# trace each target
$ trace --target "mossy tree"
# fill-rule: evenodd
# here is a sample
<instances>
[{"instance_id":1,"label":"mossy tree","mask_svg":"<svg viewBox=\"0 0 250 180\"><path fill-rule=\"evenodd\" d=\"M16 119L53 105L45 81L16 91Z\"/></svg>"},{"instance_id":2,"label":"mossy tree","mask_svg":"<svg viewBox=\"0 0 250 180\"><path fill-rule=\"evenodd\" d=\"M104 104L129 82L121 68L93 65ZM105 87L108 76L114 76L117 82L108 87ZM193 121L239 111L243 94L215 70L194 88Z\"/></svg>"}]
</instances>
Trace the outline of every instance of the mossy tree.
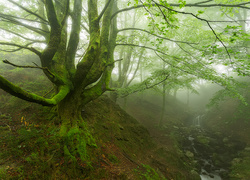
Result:
<instances>
[{"instance_id":1,"label":"mossy tree","mask_svg":"<svg viewBox=\"0 0 250 180\"><path fill-rule=\"evenodd\" d=\"M81 115L81 110L86 104L102 95L106 91L110 90L109 85L112 70L115 62L114 57L114 51L116 46L131 46L149 49L167 56L160 46L163 40L179 43L186 43L179 41L175 41L168 38L168 29L176 27L175 14L179 14L190 15L201 21L205 22L210 26L209 22L191 13L175 10L184 6L191 7L213 7L217 6L228 7L238 7L248 9L248 3L230 4L206 4L211 1L206 1L199 3L187 4L183 1L179 4L169 4L165 1L147 1L147 3L136 1L136 6L132 6L118 10L118 5L124 6L131 3L130 1L106 0L101 1L93 0L84 1L80 0L30 0L20 1L8 0L1 4L0 22L1 34L7 33L11 35L5 38L6 41L0 41L0 45L9 47L1 50L12 52L24 49L28 50L35 54L40 58L41 66L31 66L17 65L8 60L3 60L4 63L23 68L40 68L53 84L55 91L55 95L50 99L42 97L26 91L10 82L2 76L0 76L0 88L4 90L12 95L25 100L47 106L56 106L57 108L60 130L59 134L64 140L64 153L73 160L77 155L84 159L85 146L91 138L90 138ZM159 43L149 47L138 45L141 43L133 44L127 44L117 43L117 34L120 32L117 27L117 15L122 12L127 12L139 8L144 9L149 15L149 25L155 27L148 30L137 28L127 28L122 31L137 31L143 33L149 34L156 38ZM82 50L79 43L85 40L81 34L83 28L88 32L89 40L86 40L87 47L79 59L76 64L76 54ZM171 57L174 62L169 64L176 69L189 68L192 64L179 66L180 58ZM201 73L209 79L214 80L221 84L231 86L226 82L215 78L211 75L211 71L207 72L200 69ZM202 66L201 62L199 68L194 62L193 64L198 69ZM46 44L44 48L36 44ZM164 80L170 74L165 74Z\"/></svg>"},{"instance_id":2,"label":"mossy tree","mask_svg":"<svg viewBox=\"0 0 250 180\"><path fill-rule=\"evenodd\" d=\"M114 63L113 54L115 46L116 33L116 28L115 17L111 22L111 14L117 9L115 0L107 0L105 5L100 13L98 13L98 5L97 0L89 0L88 5L89 39L89 43L84 55L76 67L75 62L75 58L79 43L82 21L81 21L83 5L82 0L77 0L73 1L67 0L58 1L48 0L36 2L34 1L27 1L27 3L34 3L40 11L36 12L26 8L20 3L10 0L9 2L20 9L27 21L32 21L36 23L33 27L29 23L22 23L18 16L11 16L8 11L0 17L3 19L2 25L12 24L23 28L36 35L41 35L40 39L32 39L26 38L29 34L24 32L23 34L16 32L16 29L12 27L2 29L31 42L26 45L20 45L19 42L1 42L0 44L18 48L10 51L26 49L36 54L40 59L41 63L41 67L35 67L41 69L48 78L54 85L56 94L50 99L45 98L26 91L10 82L0 75L0 87L7 92L19 98L46 106L57 106L58 117L60 124L60 130L59 134L64 140L64 154L75 160L74 156L79 156L84 159L84 155L86 143L92 139L88 133L81 115L81 110L87 103L103 94L108 89L109 81ZM35 43L46 43L45 49L31 47L30 45ZM14 64L7 59L2 62L15 66L25 68L36 68L31 66L23 66ZM72 30L69 31L69 25Z\"/></svg>"}]
</instances>

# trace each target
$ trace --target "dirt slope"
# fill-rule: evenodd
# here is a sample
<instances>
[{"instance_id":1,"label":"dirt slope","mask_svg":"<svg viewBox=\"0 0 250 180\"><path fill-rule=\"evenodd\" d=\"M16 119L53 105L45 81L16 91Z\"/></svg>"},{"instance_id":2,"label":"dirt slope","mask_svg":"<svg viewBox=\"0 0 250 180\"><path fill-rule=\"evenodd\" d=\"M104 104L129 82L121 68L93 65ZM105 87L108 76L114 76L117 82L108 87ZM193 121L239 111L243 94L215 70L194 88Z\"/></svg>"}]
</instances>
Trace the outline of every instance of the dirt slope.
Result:
<instances>
[{"instance_id":1,"label":"dirt slope","mask_svg":"<svg viewBox=\"0 0 250 180\"><path fill-rule=\"evenodd\" d=\"M168 127L166 126L163 134L156 131L152 135L153 129L148 130L140 123L107 97L103 96L87 105L82 111L82 115L88 125L90 131L95 139L96 147L88 147L88 155L91 160L91 168L83 171L75 175L64 174L63 170L64 160L56 154L58 146L55 142L53 133L57 131L53 118L52 110L31 104L22 101L22 108L5 111L12 108L1 109L1 128L5 130L0 132L1 136L1 158L0 179L16 179L20 178L27 179L38 177L44 179L144 179L167 179L182 180L199 179L198 175L192 171L192 165L189 159L185 157L178 147L176 141L168 130L172 129L174 124ZM173 128L178 131L177 127ZM79 164L84 167L84 164Z\"/></svg>"},{"instance_id":2,"label":"dirt slope","mask_svg":"<svg viewBox=\"0 0 250 180\"><path fill-rule=\"evenodd\" d=\"M104 150L112 154L112 152L117 155L118 159L120 159L120 163L117 164L117 169L125 169L119 173L125 173L128 179L129 179L134 170L138 167L144 174L146 169L145 165L153 168L159 175L159 179L165 178L170 179L194 179L198 177L191 174L191 167L187 165L188 159L185 158L176 145L176 141L169 134L160 132L153 128L147 129L145 128L145 124L143 125L136 120L117 105L113 103L108 97L102 97L87 106L83 114L90 126L95 137L101 142L105 144L111 144L117 148L114 152L112 148ZM138 104L129 104L130 109L134 109L139 116L144 110L148 111L147 107L140 103L140 107ZM140 116L139 119L145 118L145 123L147 116ZM150 109L154 109L152 105ZM147 104L146 100L144 104ZM134 177L130 178L134 180Z\"/></svg>"}]
</instances>

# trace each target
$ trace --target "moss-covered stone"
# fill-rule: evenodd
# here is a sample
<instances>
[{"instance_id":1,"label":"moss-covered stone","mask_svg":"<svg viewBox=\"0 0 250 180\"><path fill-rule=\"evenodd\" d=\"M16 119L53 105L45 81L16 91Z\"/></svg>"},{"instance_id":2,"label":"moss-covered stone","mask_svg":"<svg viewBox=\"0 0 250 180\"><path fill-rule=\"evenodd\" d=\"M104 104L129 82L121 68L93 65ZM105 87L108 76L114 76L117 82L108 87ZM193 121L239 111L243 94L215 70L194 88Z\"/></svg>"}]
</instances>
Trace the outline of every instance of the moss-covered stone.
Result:
<instances>
[{"instance_id":1,"label":"moss-covered stone","mask_svg":"<svg viewBox=\"0 0 250 180\"><path fill-rule=\"evenodd\" d=\"M240 153L240 154L239 158L233 160L232 162L231 171L229 175L230 177L230 179L235 180L240 179L245 180L250 179L250 173L249 169L250 165L250 151L246 149Z\"/></svg>"}]
</instances>

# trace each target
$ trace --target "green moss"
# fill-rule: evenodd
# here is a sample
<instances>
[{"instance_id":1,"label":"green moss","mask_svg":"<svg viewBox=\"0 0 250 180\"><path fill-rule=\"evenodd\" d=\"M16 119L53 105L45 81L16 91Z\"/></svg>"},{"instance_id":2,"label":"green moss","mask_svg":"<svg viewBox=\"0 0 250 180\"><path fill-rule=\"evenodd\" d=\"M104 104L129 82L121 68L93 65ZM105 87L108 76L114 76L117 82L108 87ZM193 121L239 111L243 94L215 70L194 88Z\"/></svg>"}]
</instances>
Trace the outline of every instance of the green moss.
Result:
<instances>
[{"instance_id":1,"label":"green moss","mask_svg":"<svg viewBox=\"0 0 250 180\"><path fill-rule=\"evenodd\" d=\"M142 165L143 170L137 169L135 169L135 173L138 174L139 174L140 179L147 180L166 180L166 179L158 174L155 169L154 170L151 166L143 164Z\"/></svg>"},{"instance_id":2,"label":"green moss","mask_svg":"<svg viewBox=\"0 0 250 180\"><path fill-rule=\"evenodd\" d=\"M14 96L24 100L32 102L36 102L36 103L48 106L53 105L55 105L63 99L70 91L70 86L67 85L60 87L60 90L58 94L56 95L51 99L47 99L41 96L39 96L33 93L30 93L15 85L1 76L0 77L0 88Z\"/></svg>"},{"instance_id":3,"label":"green moss","mask_svg":"<svg viewBox=\"0 0 250 180\"><path fill-rule=\"evenodd\" d=\"M202 136L197 136L197 141L204 145L208 146L208 145L210 141L208 137Z\"/></svg>"},{"instance_id":4,"label":"green moss","mask_svg":"<svg viewBox=\"0 0 250 180\"><path fill-rule=\"evenodd\" d=\"M84 134L78 129L80 128L75 127L70 129L65 137L64 142L64 153L66 157L67 157L69 161L72 160L74 161L72 162L76 162L76 157L79 156L83 162L85 160L87 155L86 150L86 140Z\"/></svg>"},{"instance_id":5,"label":"green moss","mask_svg":"<svg viewBox=\"0 0 250 180\"><path fill-rule=\"evenodd\" d=\"M0 167L0 179L9 179L9 177L7 171L6 169L5 171L5 168Z\"/></svg>"},{"instance_id":6,"label":"green moss","mask_svg":"<svg viewBox=\"0 0 250 180\"><path fill-rule=\"evenodd\" d=\"M89 160L88 161L87 150L87 145L91 146L92 147L96 147L95 141L94 139L87 129L87 128L84 122L78 127L75 127L71 128L63 138L64 139L63 144L64 142L64 153L67 158L68 161L71 161L76 162L78 157L83 161L87 163Z\"/></svg>"},{"instance_id":7,"label":"green moss","mask_svg":"<svg viewBox=\"0 0 250 180\"><path fill-rule=\"evenodd\" d=\"M64 153L65 157L69 160L67 161L73 160L73 162L76 162L76 158L72 155L66 145L64 145Z\"/></svg>"},{"instance_id":8,"label":"green moss","mask_svg":"<svg viewBox=\"0 0 250 180\"><path fill-rule=\"evenodd\" d=\"M109 160L113 163L119 163L119 159L114 155L113 154L109 154L108 157Z\"/></svg>"},{"instance_id":9,"label":"green moss","mask_svg":"<svg viewBox=\"0 0 250 180\"><path fill-rule=\"evenodd\" d=\"M230 175L230 179L234 180L239 179L250 179L250 173L249 169L250 165L250 151L244 150L245 151L241 152L240 157L238 162L234 162L231 168L231 171L229 175Z\"/></svg>"}]
</instances>

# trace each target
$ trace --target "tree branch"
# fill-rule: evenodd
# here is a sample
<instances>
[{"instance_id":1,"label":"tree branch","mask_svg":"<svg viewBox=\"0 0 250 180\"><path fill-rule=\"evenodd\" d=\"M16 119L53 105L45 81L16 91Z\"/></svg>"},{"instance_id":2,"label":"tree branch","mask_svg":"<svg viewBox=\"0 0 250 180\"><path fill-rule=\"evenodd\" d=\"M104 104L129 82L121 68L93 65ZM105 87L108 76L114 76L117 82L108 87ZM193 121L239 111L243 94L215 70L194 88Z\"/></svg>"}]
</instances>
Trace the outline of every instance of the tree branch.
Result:
<instances>
[{"instance_id":1,"label":"tree branch","mask_svg":"<svg viewBox=\"0 0 250 180\"><path fill-rule=\"evenodd\" d=\"M233 7L245 9L250 9L250 7L244 6L245 5L250 4L250 2L245 2L247 3L232 4L193 4L189 3L191 4L186 4L185 7L224 7L235 8ZM171 4L169 5L174 6L176 7L180 5L181 4Z\"/></svg>"},{"instance_id":2,"label":"tree branch","mask_svg":"<svg viewBox=\"0 0 250 180\"><path fill-rule=\"evenodd\" d=\"M45 4L47 15L51 29L50 30L50 34L46 49L43 52L41 58L42 66L50 68L51 66L51 61L58 49L58 47L61 41L61 37L62 29L61 25L58 20L55 9L54 4L52 0L45 0Z\"/></svg>"},{"instance_id":3,"label":"tree branch","mask_svg":"<svg viewBox=\"0 0 250 180\"><path fill-rule=\"evenodd\" d=\"M5 28L0 27L0 29L4 30L5 31L15 35L23 39L34 42L35 43L46 43L46 41L42 40L38 40L32 39L25 37L22 35L13 31L5 29Z\"/></svg>"},{"instance_id":4,"label":"tree branch","mask_svg":"<svg viewBox=\"0 0 250 180\"><path fill-rule=\"evenodd\" d=\"M66 68L70 71L68 72L73 72L75 69L75 56L79 42L80 31L81 23L82 2L82 0L77 0L79 1L74 1L74 7L72 15L72 28L67 48L67 57ZM73 76L72 73L71 75Z\"/></svg>"},{"instance_id":5,"label":"tree branch","mask_svg":"<svg viewBox=\"0 0 250 180\"><path fill-rule=\"evenodd\" d=\"M62 100L64 99L66 95L70 92L70 89L67 85L59 87L59 92L53 98L49 99L47 99L41 96L35 95L37 94L30 93L15 85L10 82L1 76L0 77L0 88L12 95L19 98L27 101L37 103L46 106L53 106L57 104Z\"/></svg>"},{"instance_id":6,"label":"tree branch","mask_svg":"<svg viewBox=\"0 0 250 180\"><path fill-rule=\"evenodd\" d=\"M245 5L250 4L250 2L235 4L234 5L230 4L204 4L205 2L201 3L203 4L196 3L192 4L193 3L186 4L185 7L229 7L233 8L233 7L237 8L250 9L250 7L245 6ZM113 14L111 17L112 18L118 14L122 12L127 11L134 9L145 7L147 5L151 5L156 6L156 4L143 4L135 6L122 9L121 9L118 11L114 13ZM178 7L181 5L179 4L175 4L169 3L170 6L174 7ZM160 4L159 4L159 6L164 6ZM209 2L211 1L206 1Z\"/></svg>"},{"instance_id":7,"label":"tree branch","mask_svg":"<svg viewBox=\"0 0 250 180\"><path fill-rule=\"evenodd\" d=\"M141 45L131 44L116 44L116 46L130 46L143 48L152 50L160 53L167 56L172 57L170 58L180 59L180 58L173 56L167 54L157 49L150 47Z\"/></svg>"},{"instance_id":8,"label":"tree branch","mask_svg":"<svg viewBox=\"0 0 250 180\"><path fill-rule=\"evenodd\" d=\"M52 76L55 77L55 75L46 67L41 67L34 63L36 66L27 66L17 65L12 63L7 60L3 60L3 64L4 63L11 65L15 67L22 68L35 68L45 70Z\"/></svg>"},{"instance_id":9,"label":"tree branch","mask_svg":"<svg viewBox=\"0 0 250 180\"><path fill-rule=\"evenodd\" d=\"M66 7L65 14L62 20L61 24L63 27L69 15L69 8L70 4L69 6L70 0L67 0Z\"/></svg>"},{"instance_id":10,"label":"tree branch","mask_svg":"<svg viewBox=\"0 0 250 180\"><path fill-rule=\"evenodd\" d=\"M85 25L81 24L81 26L89 35L89 30Z\"/></svg>"},{"instance_id":11,"label":"tree branch","mask_svg":"<svg viewBox=\"0 0 250 180\"><path fill-rule=\"evenodd\" d=\"M205 1L194 3L195 5L202 4L213 1L214 0L207 0Z\"/></svg>"},{"instance_id":12,"label":"tree branch","mask_svg":"<svg viewBox=\"0 0 250 180\"><path fill-rule=\"evenodd\" d=\"M179 11L172 9L166 6L161 5L157 3L154 4L158 4L156 5L161 6L169 10L170 11L171 11L181 14L185 14L190 15L196 18L197 19L202 20L200 21L205 21L208 25L209 27L212 31L216 38L217 39L218 39L225 49L229 57L230 61L231 62L232 62L231 59L231 57L227 48L223 42L217 35L214 30L211 26L208 20L207 20L203 18L201 18L197 16L192 13Z\"/></svg>"},{"instance_id":13,"label":"tree branch","mask_svg":"<svg viewBox=\"0 0 250 180\"><path fill-rule=\"evenodd\" d=\"M106 4L102 11L99 15L98 17L98 21L100 21L100 20L104 14L107 9L109 5L112 0L109 0Z\"/></svg>"},{"instance_id":14,"label":"tree branch","mask_svg":"<svg viewBox=\"0 0 250 180\"><path fill-rule=\"evenodd\" d=\"M119 96L123 98L131 94L142 91L148 89L150 89L162 83L167 80L170 75L167 75L164 79L156 83L149 86L148 85L146 81L142 82L141 84L145 86L141 88L133 91L129 93L129 92L126 94L121 96Z\"/></svg>"},{"instance_id":15,"label":"tree branch","mask_svg":"<svg viewBox=\"0 0 250 180\"><path fill-rule=\"evenodd\" d=\"M13 43L5 42L0 42L0 45L4 45L11 46L19 47L19 51L21 49L26 49L36 54L40 57L41 56L41 52L35 49L36 48L29 47L27 47L35 42L33 42L29 43L24 46Z\"/></svg>"},{"instance_id":16,"label":"tree branch","mask_svg":"<svg viewBox=\"0 0 250 180\"><path fill-rule=\"evenodd\" d=\"M155 49L151 47L143 46L132 44L118 44L116 45L131 46L138 47L152 50L159 56L156 52L160 53L164 55L172 58L179 63L183 64L184 66L189 68L189 69L193 71L198 71L196 72L197 74L192 73L185 70L180 70L189 74L196 75L194 76L201 77L203 75L204 77L204 73L200 71L202 70L196 68L195 70L193 67L191 69L192 64L191 64L187 62L182 60L182 59L175 56L172 56L165 53L157 49ZM182 68L179 68L179 67L172 64L170 65L176 68L180 69ZM206 69L210 70L212 69L210 69L206 67L205 67ZM166 61L165 62L169 64L171 64ZM199 75L200 74L202 75Z\"/></svg>"},{"instance_id":17,"label":"tree branch","mask_svg":"<svg viewBox=\"0 0 250 180\"><path fill-rule=\"evenodd\" d=\"M32 27L34 26L30 26L19 21L8 15L2 14L0 12L0 18L1 18L5 19L1 21L4 21L8 23L12 23L17 25L22 26L41 35L44 36L46 36L48 32L43 30L43 29Z\"/></svg>"},{"instance_id":18,"label":"tree branch","mask_svg":"<svg viewBox=\"0 0 250 180\"><path fill-rule=\"evenodd\" d=\"M8 0L8 1L22 9L27 12L37 17L43 21L45 22L49 22L48 21L44 19L44 18L39 15L24 7L17 3L12 0Z\"/></svg>"},{"instance_id":19,"label":"tree branch","mask_svg":"<svg viewBox=\"0 0 250 180\"><path fill-rule=\"evenodd\" d=\"M15 19L22 20L23 21L27 21L31 23L36 23L48 25L48 22L39 21L31 19L18 17L12 15L2 14L2 16L11 17Z\"/></svg>"},{"instance_id":20,"label":"tree branch","mask_svg":"<svg viewBox=\"0 0 250 180\"><path fill-rule=\"evenodd\" d=\"M180 70L188 74L194 75L194 74L185 70L184 69L172 64L172 63L169 62L164 59L156 52L154 53L164 62L175 68ZM195 76L197 76L196 74Z\"/></svg>"},{"instance_id":21,"label":"tree branch","mask_svg":"<svg viewBox=\"0 0 250 180\"><path fill-rule=\"evenodd\" d=\"M51 32L54 28L54 30L56 29L60 29L61 27L60 23L58 21L54 5L55 4L51 1L53 0L45 0L45 4L47 15L49 22L49 23L51 27Z\"/></svg>"},{"instance_id":22,"label":"tree branch","mask_svg":"<svg viewBox=\"0 0 250 180\"><path fill-rule=\"evenodd\" d=\"M194 43L182 41L174 40L164 37L158 35L146 30L138 28L123 28L125 29L121 29L117 31L120 32L128 30L135 30L145 32L149 34L157 37L163 39L173 42L178 43L193 44L197 45L198 44L200 43Z\"/></svg>"},{"instance_id":23,"label":"tree branch","mask_svg":"<svg viewBox=\"0 0 250 180\"><path fill-rule=\"evenodd\" d=\"M16 17L13 16L0 13L0 18L3 18L2 22L3 21L4 21L8 23L11 23L22 26L41 35L44 36L46 36L48 32L43 30L44 29L37 28L23 23L15 19Z\"/></svg>"}]
</instances>

